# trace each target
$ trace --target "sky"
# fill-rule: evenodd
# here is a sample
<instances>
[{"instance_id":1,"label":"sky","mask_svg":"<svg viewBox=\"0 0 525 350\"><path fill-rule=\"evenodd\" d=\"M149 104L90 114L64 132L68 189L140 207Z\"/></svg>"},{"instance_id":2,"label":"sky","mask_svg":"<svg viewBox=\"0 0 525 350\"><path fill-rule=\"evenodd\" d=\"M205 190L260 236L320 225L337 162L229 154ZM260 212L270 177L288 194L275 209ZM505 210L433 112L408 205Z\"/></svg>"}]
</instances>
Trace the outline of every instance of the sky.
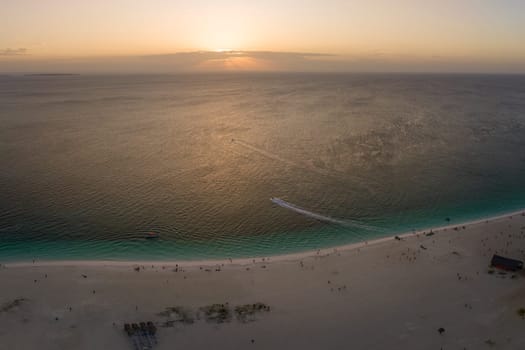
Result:
<instances>
[{"instance_id":1,"label":"sky","mask_svg":"<svg viewBox=\"0 0 525 350\"><path fill-rule=\"evenodd\" d=\"M32 72L148 73L206 71L235 71L438 72L525 73L525 0L215 0L89 0L0 0L0 73Z\"/></svg>"}]
</instances>

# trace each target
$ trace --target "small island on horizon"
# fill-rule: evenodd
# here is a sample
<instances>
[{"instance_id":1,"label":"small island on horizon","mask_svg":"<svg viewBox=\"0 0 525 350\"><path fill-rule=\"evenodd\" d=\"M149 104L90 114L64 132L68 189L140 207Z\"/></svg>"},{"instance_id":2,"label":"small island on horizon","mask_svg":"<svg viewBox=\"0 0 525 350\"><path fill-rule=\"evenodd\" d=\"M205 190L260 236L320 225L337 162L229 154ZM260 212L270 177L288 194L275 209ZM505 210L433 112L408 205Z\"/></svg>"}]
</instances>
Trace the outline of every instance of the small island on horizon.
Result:
<instances>
[{"instance_id":1,"label":"small island on horizon","mask_svg":"<svg viewBox=\"0 0 525 350\"><path fill-rule=\"evenodd\" d=\"M29 73L25 74L22 75L26 76L78 76L81 74L77 73Z\"/></svg>"}]
</instances>

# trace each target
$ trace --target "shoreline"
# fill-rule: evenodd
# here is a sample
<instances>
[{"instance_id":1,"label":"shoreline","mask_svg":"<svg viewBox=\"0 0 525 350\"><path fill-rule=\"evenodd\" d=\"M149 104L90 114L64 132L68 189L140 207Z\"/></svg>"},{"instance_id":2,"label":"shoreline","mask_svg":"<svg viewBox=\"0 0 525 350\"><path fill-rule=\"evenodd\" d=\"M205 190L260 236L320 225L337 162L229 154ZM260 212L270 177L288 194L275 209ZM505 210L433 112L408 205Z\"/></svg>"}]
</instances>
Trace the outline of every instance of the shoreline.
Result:
<instances>
[{"instance_id":1,"label":"shoreline","mask_svg":"<svg viewBox=\"0 0 525 350\"><path fill-rule=\"evenodd\" d=\"M267 258L179 262L173 261L63 261L8 264L0 268L0 276L5 283L0 294L0 349L117 349L129 349L133 344L123 329L125 324L151 321L158 328L158 350L178 348L205 349L270 349L291 348L304 350L353 348L366 349L485 349L488 345L511 350L525 348L523 334L525 302L524 287L525 271L501 271L490 266L492 254L498 254L525 261L525 211L515 211L462 224L442 226L431 230L435 235L427 235L431 229L410 232L399 236L400 240L390 237L333 248ZM248 323L236 317L236 310L257 303L268 306L268 311L255 313ZM230 316L223 322L209 319L203 311L218 304Z\"/></svg>"},{"instance_id":2,"label":"shoreline","mask_svg":"<svg viewBox=\"0 0 525 350\"><path fill-rule=\"evenodd\" d=\"M78 267L127 267L141 265L162 265L168 267L184 267L189 268L215 266L221 265L226 263L230 266L244 266L256 263L287 262L291 262L309 258L329 255L335 252L345 252L378 245L392 240L398 237L403 240L414 237L418 237L426 233L433 232L434 234L457 228L468 228L482 224L489 223L511 218L518 215L525 216L525 208L497 215L464 222L429 228L396 234L370 240L318 249L301 252L277 255L260 256L256 257L195 260L85 260L45 260L6 262L0 264L0 266L7 267L45 267L49 266Z\"/></svg>"}]
</instances>

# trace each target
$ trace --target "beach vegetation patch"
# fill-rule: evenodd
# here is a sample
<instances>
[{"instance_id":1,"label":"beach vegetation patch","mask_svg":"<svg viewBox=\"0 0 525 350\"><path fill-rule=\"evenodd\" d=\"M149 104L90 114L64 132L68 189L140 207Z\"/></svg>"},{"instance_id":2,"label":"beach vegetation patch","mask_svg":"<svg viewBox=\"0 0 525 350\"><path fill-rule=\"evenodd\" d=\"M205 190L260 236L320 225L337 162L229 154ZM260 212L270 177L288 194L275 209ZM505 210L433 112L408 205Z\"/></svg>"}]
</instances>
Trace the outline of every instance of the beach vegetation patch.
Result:
<instances>
[{"instance_id":1,"label":"beach vegetation patch","mask_svg":"<svg viewBox=\"0 0 525 350\"><path fill-rule=\"evenodd\" d=\"M517 314L523 319L525 319L525 308L523 307L522 307L517 310Z\"/></svg>"},{"instance_id":2,"label":"beach vegetation patch","mask_svg":"<svg viewBox=\"0 0 525 350\"><path fill-rule=\"evenodd\" d=\"M270 307L264 303L259 302L252 304L239 305L235 307L235 312L236 316L239 321L244 323L254 321L257 313L266 312L270 312Z\"/></svg>"},{"instance_id":3,"label":"beach vegetation patch","mask_svg":"<svg viewBox=\"0 0 525 350\"><path fill-rule=\"evenodd\" d=\"M221 323L230 322L232 317L232 313L228 304L229 303L223 304L213 304L206 306L201 307L200 310L203 314L205 319L209 322L216 323Z\"/></svg>"},{"instance_id":4,"label":"beach vegetation patch","mask_svg":"<svg viewBox=\"0 0 525 350\"><path fill-rule=\"evenodd\" d=\"M194 323L194 316L192 311L180 306L173 307L168 307L157 315L168 318L165 324L167 326L173 326L175 322L179 322L183 324L190 324Z\"/></svg>"},{"instance_id":5,"label":"beach vegetation patch","mask_svg":"<svg viewBox=\"0 0 525 350\"><path fill-rule=\"evenodd\" d=\"M7 312L19 306L23 303L27 301L27 299L23 298L18 298L14 300L9 302L3 303L0 307L0 312Z\"/></svg>"},{"instance_id":6,"label":"beach vegetation patch","mask_svg":"<svg viewBox=\"0 0 525 350\"><path fill-rule=\"evenodd\" d=\"M166 307L164 311L158 313L157 315L166 319L160 324L164 327L174 327L176 323L190 325L197 321L204 320L208 322L217 324L231 322L234 315L237 321L244 323L256 321L258 314L270 312L270 305L260 302L250 304L238 305L234 307L230 307L228 303L221 304L217 303L200 307L196 310L180 306Z\"/></svg>"}]
</instances>

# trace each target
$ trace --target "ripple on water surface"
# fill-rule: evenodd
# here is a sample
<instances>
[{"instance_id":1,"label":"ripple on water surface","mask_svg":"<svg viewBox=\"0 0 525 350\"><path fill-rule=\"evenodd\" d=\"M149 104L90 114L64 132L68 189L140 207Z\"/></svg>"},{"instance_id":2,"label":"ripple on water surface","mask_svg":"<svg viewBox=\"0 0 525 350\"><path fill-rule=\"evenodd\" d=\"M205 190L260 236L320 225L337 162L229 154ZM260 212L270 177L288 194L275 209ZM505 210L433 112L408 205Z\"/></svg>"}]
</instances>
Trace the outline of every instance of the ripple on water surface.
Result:
<instances>
[{"instance_id":1,"label":"ripple on water surface","mask_svg":"<svg viewBox=\"0 0 525 350\"><path fill-rule=\"evenodd\" d=\"M301 74L285 75L140 76L0 77L0 103L3 107L0 134L0 260L47 259L188 259L273 255L339 245L422 228L442 225L446 216L460 222L525 207L525 78L508 76L344 75ZM270 202L273 196L320 216L347 222L354 220L371 228L341 225L309 217ZM160 234L158 239L144 239L148 231Z\"/></svg>"}]
</instances>

